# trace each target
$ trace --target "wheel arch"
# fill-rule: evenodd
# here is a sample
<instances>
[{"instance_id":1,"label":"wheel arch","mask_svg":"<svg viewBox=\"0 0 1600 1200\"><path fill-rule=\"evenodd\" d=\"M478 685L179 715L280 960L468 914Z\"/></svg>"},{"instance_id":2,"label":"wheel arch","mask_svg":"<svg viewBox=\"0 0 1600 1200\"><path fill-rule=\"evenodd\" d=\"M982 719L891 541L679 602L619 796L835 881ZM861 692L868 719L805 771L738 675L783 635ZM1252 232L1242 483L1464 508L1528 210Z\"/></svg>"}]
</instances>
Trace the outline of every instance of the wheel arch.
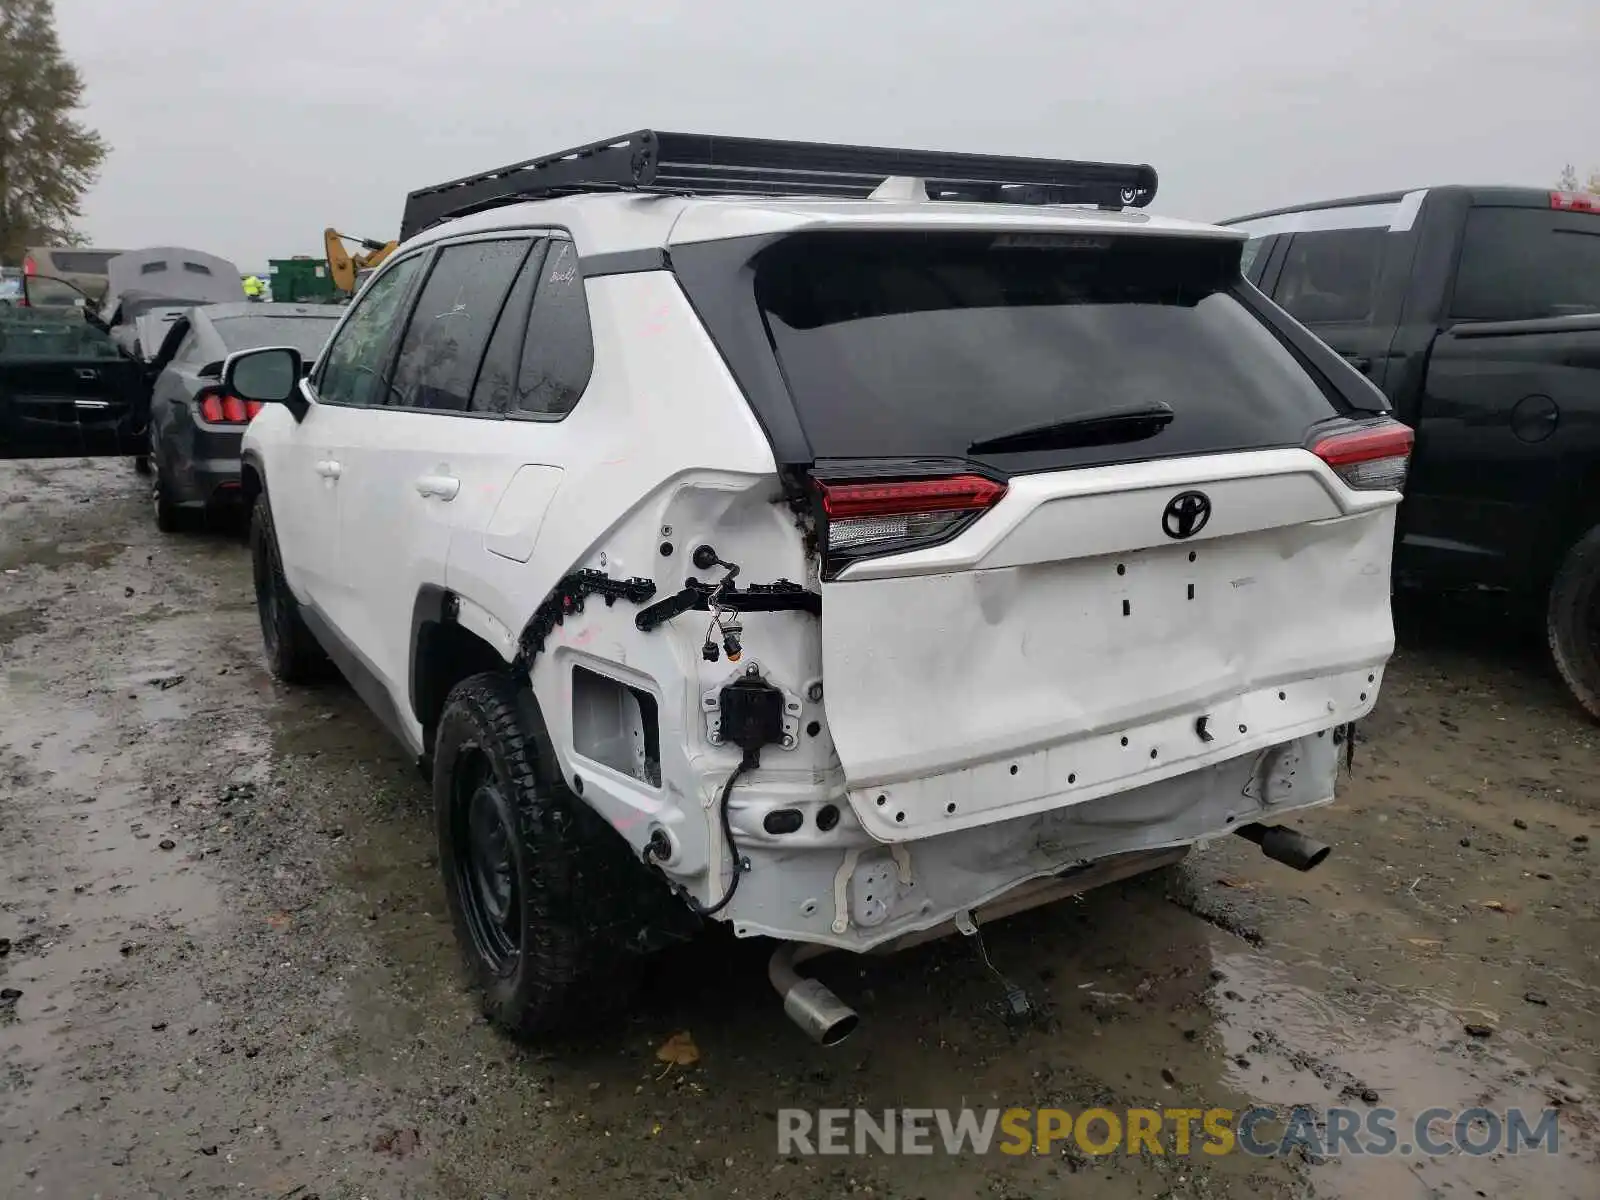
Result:
<instances>
[{"instance_id":1,"label":"wheel arch","mask_svg":"<svg viewBox=\"0 0 1600 1200\"><path fill-rule=\"evenodd\" d=\"M247 511L252 509L257 498L266 492L265 472L258 453L246 449L241 456L240 483L243 501Z\"/></svg>"},{"instance_id":2,"label":"wheel arch","mask_svg":"<svg viewBox=\"0 0 1600 1200\"><path fill-rule=\"evenodd\" d=\"M413 715L422 728L425 753L431 754L440 718L451 690L464 679L487 671L510 671L510 664L493 645L457 621L459 602L453 592L439 585L423 585L415 598L412 617L408 671L408 695Z\"/></svg>"}]
</instances>

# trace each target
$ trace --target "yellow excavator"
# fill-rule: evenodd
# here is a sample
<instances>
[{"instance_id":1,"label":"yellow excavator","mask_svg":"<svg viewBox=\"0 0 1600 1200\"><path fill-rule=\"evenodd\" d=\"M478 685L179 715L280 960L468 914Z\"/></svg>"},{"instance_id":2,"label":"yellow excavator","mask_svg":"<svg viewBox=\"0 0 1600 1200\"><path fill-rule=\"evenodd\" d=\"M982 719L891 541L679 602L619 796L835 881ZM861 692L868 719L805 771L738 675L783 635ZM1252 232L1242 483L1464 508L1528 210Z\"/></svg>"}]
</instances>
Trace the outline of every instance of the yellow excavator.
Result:
<instances>
[{"instance_id":1,"label":"yellow excavator","mask_svg":"<svg viewBox=\"0 0 1600 1200\"><path fill-rule=\"evenodd\" d=\"M357 287L357 272L379 266L399 246L397 241L380 242L375 240L348 236L330 227L325 230L325 249L332 282L338 291L348 296L354 293ZM346 241L358 245L361 249L353 255L345 247Z\"/></svg>"}]
</instances>

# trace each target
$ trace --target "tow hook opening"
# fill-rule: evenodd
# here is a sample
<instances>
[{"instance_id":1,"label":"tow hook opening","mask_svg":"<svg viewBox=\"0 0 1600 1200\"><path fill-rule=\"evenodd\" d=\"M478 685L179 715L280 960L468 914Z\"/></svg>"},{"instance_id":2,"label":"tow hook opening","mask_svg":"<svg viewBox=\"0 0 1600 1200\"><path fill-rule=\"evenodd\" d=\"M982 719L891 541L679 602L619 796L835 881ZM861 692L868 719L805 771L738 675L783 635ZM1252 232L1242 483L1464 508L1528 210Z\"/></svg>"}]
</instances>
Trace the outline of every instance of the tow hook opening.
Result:
<instances>
[{"instance_id":1,"label":"tow hook opening","mask_svg":"<svg viewBox=\"0 0 1600 1200\"><path fill-rule=\"evenodd\" d=\"M820 952L822 948L789 944L776 950L769 961L769 979L782 998L785 1012L813 1041L825 1047L835 1046L849 1036L859 1024L859 1015L841 1000L824 984L817 980L801 976L797 969L796 962Z\"/></svg>"},{"instance_id":2,"label":"tow hook opening","mask_svg":"<svg viewBox=\"0 0 1600 1200\"><path fill-rule=\"evenodd\" d=\"M1286 826L1249 823L1234 830L1238 835L1257 845L1267 857L1303 872L1310 871L1322 863L1331 853L1331 846L1312 839Z\"/></svg>"}]
</instances>

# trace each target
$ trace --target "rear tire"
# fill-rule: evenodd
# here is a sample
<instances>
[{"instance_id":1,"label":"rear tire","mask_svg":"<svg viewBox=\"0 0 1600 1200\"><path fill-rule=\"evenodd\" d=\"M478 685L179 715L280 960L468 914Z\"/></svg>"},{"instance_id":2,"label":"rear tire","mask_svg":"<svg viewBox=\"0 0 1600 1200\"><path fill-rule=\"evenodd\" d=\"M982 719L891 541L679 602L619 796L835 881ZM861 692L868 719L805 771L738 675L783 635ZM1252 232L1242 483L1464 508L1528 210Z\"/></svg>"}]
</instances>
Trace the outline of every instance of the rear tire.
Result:
<instances>
[{"instance_id":1,"label":"rear tire","mask_svg":"<svg viewBox=\"0 0 1600 1200\"><path fill-rule=\"evenodd\" d=\"M1600 721L1600 526L1596 526L1580 539L1568 552L1551 586L1546 617L1547 635L1552 656L1558 671L1575 699L1591 718Z\"/></svg>"},{"instance_id":2,"label":"rear tire","mask_svg":"<svg viewBox=\"0 0 1600 1200\"><path fill-rule=\"evenodd\" d=\"M660 888L613 830L569 790L556 770L549 740L530 694L503 671L471 676L452 689L439 723L434 754L433 787L441 866L454 927L487 1017L514 1036L531 1037L588 1023L625 1007L635 993L643 960L628 942L640 932L636 914L645 889Z\"/></svg>"},{"instance_id":3,"label":"rear tire","mask_svg":"<svg viewBox=\"0 0 1600 1200\"><path fill-rule=\"evenodd\" d=\"M249 540L258 613L263 637L264 655L269 672L280 681L291 684L313 682L326 677L330 670L329 660L302 618L298 604L284 577L267 495L263 492L256 499L250 522Z\"/></svg>"},{"instance_id":4,"label":"rear tire","mask_svg":"<svg viewBox=\"0 0 1600 1200\"><path fill-rule=\"evenodd\" d=\"M188 523L187 518L188 514L171 500L169 487L164 474L158 463L154 469L154 477L152 485L152 497L157 529L164 533L176 533L182 531Z\"/></svg>"}]
</instances>

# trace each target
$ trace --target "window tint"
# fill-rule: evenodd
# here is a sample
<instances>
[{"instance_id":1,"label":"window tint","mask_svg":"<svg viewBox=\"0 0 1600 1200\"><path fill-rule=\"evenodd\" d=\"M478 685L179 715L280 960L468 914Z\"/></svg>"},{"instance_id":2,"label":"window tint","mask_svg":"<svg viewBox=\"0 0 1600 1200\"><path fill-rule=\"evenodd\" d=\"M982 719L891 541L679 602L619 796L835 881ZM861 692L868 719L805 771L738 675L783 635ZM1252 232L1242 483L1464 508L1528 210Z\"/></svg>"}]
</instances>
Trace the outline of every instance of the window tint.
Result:
<instances>
[{"instance_id":1,"label":"window tint","mask_svg":"<svg viewBox=\"0 0 1600 1200\"><path fill-rule=\"evenodd\" d=\"M66 251L55 250L50 253L51 264L57 273L68 273L105 274L110 259L120 252Z\"/></svg>"},{"instance_id":2,"label":"window tint","mask_svg":"<svg viewBox=\"0 0 1600 1200\"><path fill-rule=\"evenodd\" d=\"M1362 322L1371 318L1388 230L1381 228L1356 228L1298 233L1292 237L1273 299L1303 323Z\"/></svg>"},{"instance_id":3,"label":"window tint","mask_svg":"<svg viewBox=\"0 0 1600 1200\"><path fill-rule=\"evenodd\" d=\"M308 361L315 359L335 326L336 318L324 317L254 315L213 319L213 324L229 352L268 346L292 346Z\"/></svg>"},{"instance_id":4,"label":"window tint","mask_svg":"<svg viewBox=\"0 0 1600 1200\"><path fill-rule=\"evenodd\" d=\"M1265 242L1265 237L1255 237L1246 241L1242 249L1240 266L1242 274L1253 281L1259 280L1259 272L1252 273Z\"/></svg>"},{"instance_id":5,"label":"window tint","mask_svg":"<svg viewBox=\"0 0 1600 1200\"><path fill-rule=\"evenodd\" d=\"M757 259L755 293L807 439L816 458L964 457L972 444L1108 409L1166 403L1176 412L1171 424L1137 441L1003 452L1006 468L1019 471L1299 443L1309 425L1334 415L1333 405L1271 333L1229 291L1236 279L1237 242L1159 237L1104 238L1097 247L1019 244L990 234L821 233L790 236Z\"/></svg>"},{"instance_id":6,"label":"window tint","mask_svg":"<svg viewBox=\"0 0 1600 1200\"><path fill-rule=\"evenodd\" d=\"M1512 320L1600 312L1600 216L1523 208L1478 208L1469 213L1451 312L1454 318L1470 320Z\"/></svg>"},{"instance_id":7,"label":"window tint","mask_svg":"<svg viewBox=\"0 0 1600 1200\"><path fill-rule=\"evenodd\" d=\"M577 251L570 241L552 238L542 264L517 378L515 408L524 414L560 418L572 410L588 385L593 365L593 349L584 281L579 271Z\"/></svg>"},{"instance_id":8,"label":"window tint","mask_svg":"<svg viewBox=\"0 0 1600 1200\"><path fill-rule=\"evenodd\" d=\"M182 364L197 363L201 361L201 342L198 333L191 326L184 335L180 344L173 357L172 361Z\"/></svg>"},{"instance_id":9,"label":"window tint","mask_svg":"<svg viewBox=\"0 0 1600 1200\"><path fill-rule=\"evenodd\" d=\"M324 402L351 405L364 405L382 401L382 393L376 390L385 352L390 343L394 325L401 315L410 284L425 256L418 254L399 261L372 283L357 301L351 313L322 358L316 384L318 395Z\"/></svg>"},{"instance_id":10,"label":"window tint","mask_svg":"<svg viewBox=\"0 0 1600 1200\"><path fill-rule=\"evenodd\" d=\"M531 251L506 300L485 354L472 395L471 411L506 414L512 407L517 376L528 328L528 317L534 292L538 284L548 241L541 241Z\"/></svg>"},{"instance_id":11,"label":"window tint","mask_svg":"<svg viewBox=\"0 0 1600 1200\"><path fill-rule=\"evenodd\" d=\"M423 288L402 341L388 403L449 411L467 411L481 360L510 285L532 242L525 239L473 242L443 247Z\"/></svg>"}]
</instances>

